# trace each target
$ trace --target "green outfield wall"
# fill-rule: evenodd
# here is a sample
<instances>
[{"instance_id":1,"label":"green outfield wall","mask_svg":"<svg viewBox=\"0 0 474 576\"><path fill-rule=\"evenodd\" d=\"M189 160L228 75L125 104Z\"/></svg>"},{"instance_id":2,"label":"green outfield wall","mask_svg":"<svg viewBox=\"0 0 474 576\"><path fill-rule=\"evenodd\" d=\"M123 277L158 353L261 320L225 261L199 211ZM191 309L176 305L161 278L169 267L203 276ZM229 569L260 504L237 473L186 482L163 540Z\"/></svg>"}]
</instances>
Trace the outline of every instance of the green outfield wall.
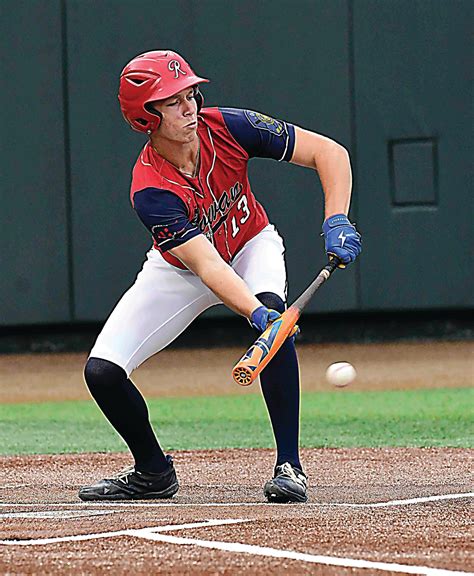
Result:
<instances>
[{"instance_id":1,"label":"green outfield wall","mask_svg":"<svg viewBox=\"0 0 474 576\"><path fill-rule=\"evenodd\" d=\"M151 240L130 206L128 192L131 168L144 139L123 123L117 101L118 76L123 66L132 56L147 50L166 47L180 51L200 74L212 79L204 89L206 104L251 108L333 137L350 150L354 172L354 196L351 215L363 235L364 251L358 263L335 277L308 308L313 311L468 309L474 305L474 284L472 270L473 225L472 130L472 42L473 2L467 0L185 0L2 0L0 4L0 39L2 56L0 109L2 119L0 169L0 326L102 321L138 272ZM267 160L253 160L249 168L254 191L285 238L291 298L296 297L324 262L323 242L319 235L323 212L322 190L312 171ZM214 317L228 314L222 306L212 311Z\"/></svg>"}]
</instances>

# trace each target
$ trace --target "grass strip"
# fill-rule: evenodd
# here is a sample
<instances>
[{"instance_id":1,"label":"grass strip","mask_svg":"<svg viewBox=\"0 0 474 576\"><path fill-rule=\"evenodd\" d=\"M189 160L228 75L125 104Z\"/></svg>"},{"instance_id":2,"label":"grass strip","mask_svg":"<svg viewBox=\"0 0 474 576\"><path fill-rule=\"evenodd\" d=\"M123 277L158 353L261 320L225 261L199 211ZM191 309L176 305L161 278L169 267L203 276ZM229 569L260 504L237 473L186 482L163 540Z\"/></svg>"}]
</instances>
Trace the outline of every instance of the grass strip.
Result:
<instances>
[{"instance_id":1,"label":"grass strip","mask_svg":"<svg viewBox=\"0 0 474 576\"><path fill-rule=\"evenodd\" d=\"M474 447L474 389L457 388L400 391L358 392L348 390L322 393L304 393L302 400L301 429L301 445L305 447L379 447L383 446L444 447ZM148 401L153 423L162 444L166 450L273 447L274 443L265 406L260 394L240 396L171 398L156 398ZM20 454L124 451L126 447L104 418L92 400L72 402L0 405L0 455Z\"/></svg>"}]
</instances>

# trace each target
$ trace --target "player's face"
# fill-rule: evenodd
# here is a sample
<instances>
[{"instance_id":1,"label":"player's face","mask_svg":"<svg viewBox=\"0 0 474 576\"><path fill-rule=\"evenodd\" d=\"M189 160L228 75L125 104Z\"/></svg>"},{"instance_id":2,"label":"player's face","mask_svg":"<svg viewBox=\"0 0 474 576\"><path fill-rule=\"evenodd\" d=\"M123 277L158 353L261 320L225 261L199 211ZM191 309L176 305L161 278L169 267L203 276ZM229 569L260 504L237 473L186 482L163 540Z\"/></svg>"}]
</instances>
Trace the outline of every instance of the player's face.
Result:
<instances>
[{"instance_id":1,"label":"player's face","mask_svg":"<svg viewBox=\"0 0 474 576\"><path fill-rule=\"evenodd\" d=\"M165 100L153 103L154 108L162 114L162 120L156 134L161 138L184 143L191 142L196 138L197 130L197 105L193 88L188 88Z\"/></svg>"}]
</instances>

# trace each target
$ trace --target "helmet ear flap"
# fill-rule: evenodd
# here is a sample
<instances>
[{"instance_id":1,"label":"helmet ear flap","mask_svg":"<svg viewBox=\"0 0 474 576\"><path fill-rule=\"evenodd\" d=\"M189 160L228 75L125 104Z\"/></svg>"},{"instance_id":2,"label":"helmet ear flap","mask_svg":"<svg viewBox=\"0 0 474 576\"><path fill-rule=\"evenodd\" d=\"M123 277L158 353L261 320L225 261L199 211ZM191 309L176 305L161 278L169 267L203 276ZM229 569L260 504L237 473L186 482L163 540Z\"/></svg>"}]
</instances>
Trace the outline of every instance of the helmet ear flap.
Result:
<instances>
[{"instance_id":1,"label":"helmet ear flap","mask_svg":"<svg viewBox=\"0 0 474 576\"><path fill-rule=\"evenodd\" d=\"M149 113L158 117L158 119L156 123L156 127L153 129L155 130L158 128L162 120L162 114L157 110L153 107L153 103L152 102L148 102L144 104L144 106L145 110ZM150 134L153 131L151 130L146 131Z\"/></svg>"}]
</instances>

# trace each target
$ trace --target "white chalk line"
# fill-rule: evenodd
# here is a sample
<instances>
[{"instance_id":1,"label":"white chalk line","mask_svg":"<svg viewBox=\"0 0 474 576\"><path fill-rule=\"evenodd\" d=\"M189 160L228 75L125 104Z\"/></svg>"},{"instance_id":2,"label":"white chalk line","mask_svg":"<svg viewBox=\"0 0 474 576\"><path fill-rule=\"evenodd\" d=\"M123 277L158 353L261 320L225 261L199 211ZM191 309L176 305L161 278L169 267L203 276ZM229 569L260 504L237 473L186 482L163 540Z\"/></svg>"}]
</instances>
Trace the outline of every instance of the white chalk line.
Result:
<instances>
[{"instance_id":1,"label":"white chalk line","mask_svg":"<svg viewBox=\"0 0 474 576\"><path fill-rule=\"evenodd\" d=\"M171 544L180 545L195 546L229 552L276 558L281 558L305 562L350 568L369 568L377 570L425 576L473 576L473 573L426 567L373 561L350 558L316 555L234 542L211 541L179 537L161 534L168 531L251 522L247 519L222 519L176 525L167 525L142 529L134 529L103 533L31 540L0 540L0 544L29 546L68 542L73 542L124 536L129 536Z\"/></svg>"},{"instance_id":2,"label":"white chalk line","mask_svg":"<svg viewBox=\"0 0 474 576\"><path fill-rule=\"evenodd\" d=\"M77 509L73 510L45 510L28 512L0 513L0 520L6 518L40 519L54 519L58 520L67 519L81 519L94 516L115 514L120 512L120 510L104 510L86 509L82 510Z\"/></svg>"},{"instance_id":3,"label":"white chalk line","mask_svg":"<svg viewBox=\"0 0 474 576\"><path fill-rule=\"evenodd\" d=\"M125 509L135 507L152 508L150 507L168 508L179 507L177 508L224 507L243 507L248 506L252 507L261 506L270 508L282 505L265 502L235 502L219 503L215 502L201 503L157 502L152 501L128 502L109 501L107 502L89 502L51 503L12 503L0 502L0 507L77 507L96 506L105 507L116 507ZM308 502L307 503L285 504L284 507L327 507L368 508L391 507L418 504L438 501L470 498L474 498L474 492L465 492L467 493L448 494L378 502L368 503Z\"/></svg>"},{"instance_id":4,"label":"white chalk line","mask_svg":"<svg viewBox=\"0 0 474 576\"><path fill-rule=\"evenodd\" d=\"M351 568L369 568L382 571L395 572L407 574L414 574L424 576L473 576L473 572L466 572L418 566L372 561L342 557L315 555L253 545L248 545L239 543L201 540L171 536L162 534L151 533L139 535L143 538L172 544L183 545L190 545L236 553L241 553L253 555L288 559L312 563Z\"/></svg>"},{"instance_id":5,"label":"white chalk line","mask_svg":"<svg viewBox=\"0 0 474 576\"><path fill-rule=\"evenodd\" d=\"M399 506L438 501L447 500L469 498L474 497L474 492L467 492L469 493L451 494L440 495L425 497L420 497L408 499L394 500L384 502L368 503L337 503L327 504L330 506L337 506L357 508L373 508L382 507Z\"/></svg>"},{"instance_id":6,"label":"white chalk line","mask_svg":"<svg viewBox=\"0 0 474 576\"><path fill-rule=\"evenodd\" d=\"M149 534L163 531L167 531L223 525L240 523L250 521L245 519L223 519L219 520L208 520L200 522L188 523L177 525L166 525L140 529L128 529L124 530L99 533L75 535L70 536L23 540L0 540L0 544L9 546L13 545L20 546L45 545L58 543L69 542L83 541L107 538L123 536L127 536L144 537L143 534Z\"/></svg>"}]
</instances>

